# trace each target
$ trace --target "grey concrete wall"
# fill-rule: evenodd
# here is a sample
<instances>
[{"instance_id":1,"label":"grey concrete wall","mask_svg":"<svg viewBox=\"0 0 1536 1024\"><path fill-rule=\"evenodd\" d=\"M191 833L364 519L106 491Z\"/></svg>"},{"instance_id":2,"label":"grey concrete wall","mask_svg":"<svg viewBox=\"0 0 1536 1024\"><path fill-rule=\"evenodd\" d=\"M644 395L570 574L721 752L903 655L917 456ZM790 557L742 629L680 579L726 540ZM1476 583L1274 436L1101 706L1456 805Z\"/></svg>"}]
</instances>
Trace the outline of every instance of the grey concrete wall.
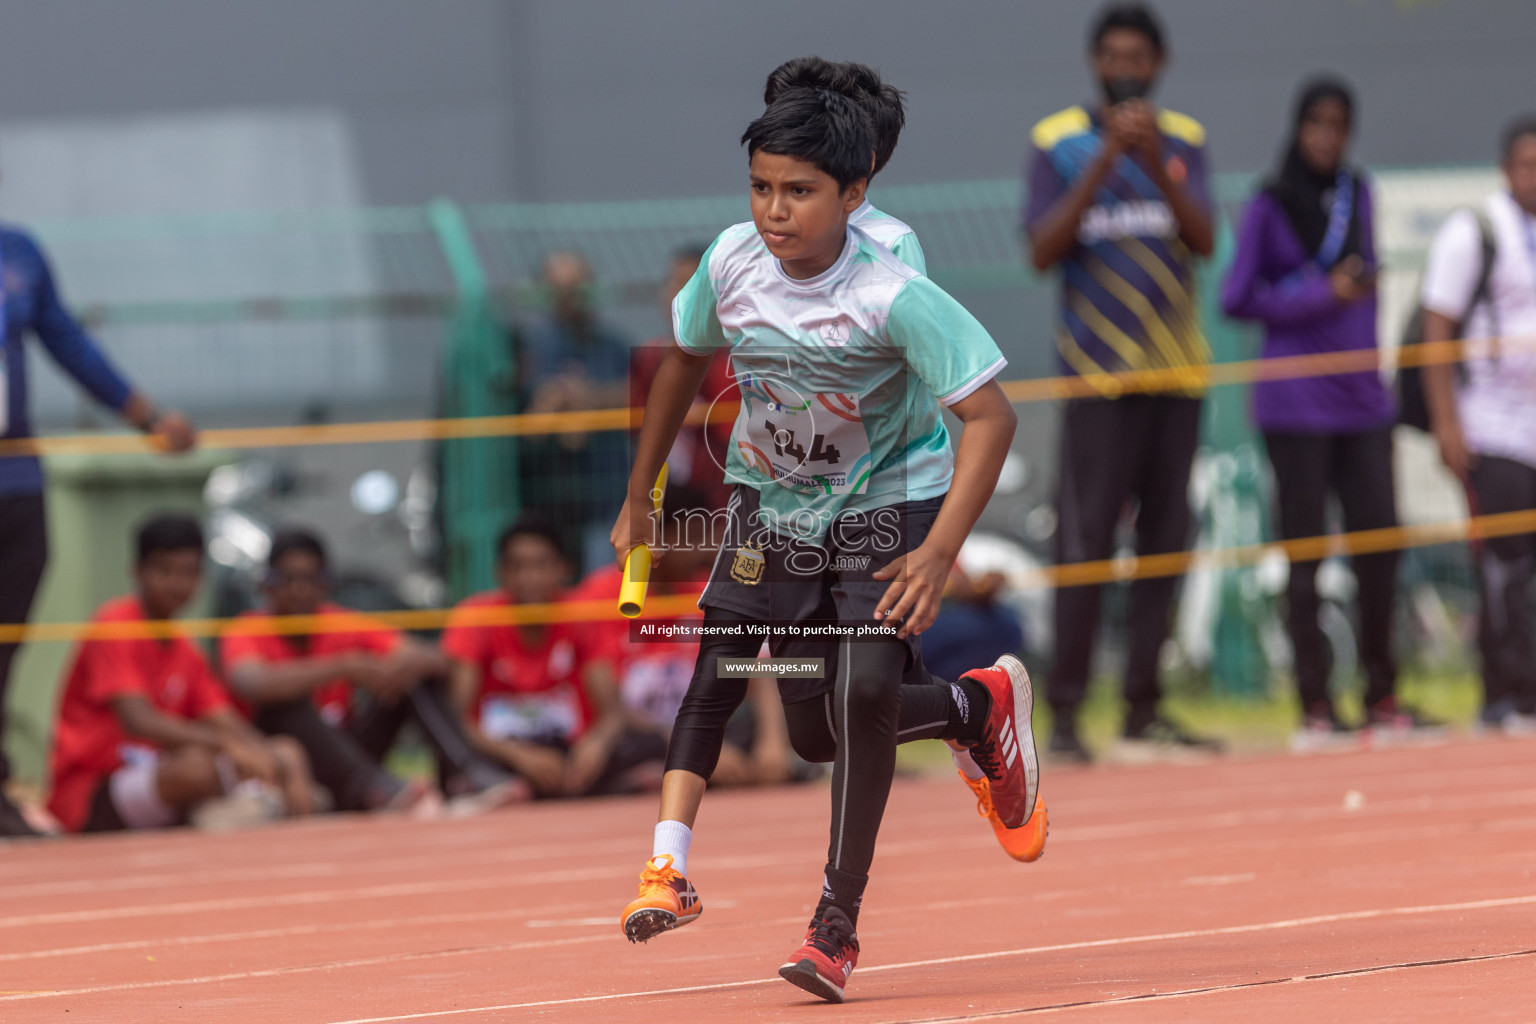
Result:
<instances>
[{"instance_id":1,"label":"grey concrete wall","mask_svg":"<svg viewBox=\"0 0 1536 1024\"><path fill-rule=\"evenodd\" d=\"M415 202L441 193L467 200L625 198L719 193L739 186L742 166L733 140L757 106L761 78L780 59L809 52L873 62L910 93L911 127L887 180L911 183L1017 174L1027 128L1037 117L1088 95L1083 28L1097 5L1056 0L884 0L777 0L771 5L695 0L51 0L6 5L0 40L0 163L7 126L233 111L324 112L338 114L351 131L366 202ZM1498 126L1529 98L1529 50L1536 33L1536 12L1527 0L1162 0L1174 58L1161 99L1207 122L1218 168L1255 169L1272 161L1296 81L1316 69L1338 70L1356 81L1363 101L1359 154L1370 163L1477 162L1489 157Z\"/></svg>"}]
</instances>

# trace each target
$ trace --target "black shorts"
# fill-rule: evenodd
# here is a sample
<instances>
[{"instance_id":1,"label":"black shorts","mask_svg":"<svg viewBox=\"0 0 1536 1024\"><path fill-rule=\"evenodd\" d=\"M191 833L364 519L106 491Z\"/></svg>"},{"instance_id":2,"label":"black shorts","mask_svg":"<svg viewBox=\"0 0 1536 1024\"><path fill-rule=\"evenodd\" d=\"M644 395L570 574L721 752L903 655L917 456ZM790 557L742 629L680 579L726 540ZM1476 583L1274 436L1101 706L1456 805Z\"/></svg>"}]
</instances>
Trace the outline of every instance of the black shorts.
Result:
<instances>
[{"instance_id":1,"label":"black shorts","mask_svg":"<svg viewBox=\"0 0 1536 1024\"><path fill-rule=\"evenodd\" d=\"M848 510L836 516L819 544L809 544L766 530L759 515L759 493L753 488L738 484L728 506L727 532L700 603L783 628L878 626L873 613L891 582L874 579L872 573L923 544L943 503L943 497L894 504L869 511ZM769 640L770 653L777 658L823 658L825 668L821 678L788 678L778 681L785 704L816 698L832 690L843 639L832 637L797 638L773 634ZM908 671L921 664L919 638L911 635L902 641L909 649Z\"/></svg>"}]
</instances>

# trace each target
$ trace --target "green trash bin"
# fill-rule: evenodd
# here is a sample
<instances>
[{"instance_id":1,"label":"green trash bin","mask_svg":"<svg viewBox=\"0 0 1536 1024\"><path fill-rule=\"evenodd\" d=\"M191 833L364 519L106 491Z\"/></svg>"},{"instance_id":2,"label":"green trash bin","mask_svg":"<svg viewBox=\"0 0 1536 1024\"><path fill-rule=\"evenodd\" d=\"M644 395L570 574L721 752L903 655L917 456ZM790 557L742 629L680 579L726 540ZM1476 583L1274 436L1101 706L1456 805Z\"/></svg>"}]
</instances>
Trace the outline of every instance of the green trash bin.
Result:
<instances>
[{"instance_id":1,"label":"green trash bin","mask_svg":"<svg viewBox=\"0 0 1536 1024\"><path fill-rule=\"evenodd\" d=\"M129 590L134 527L150 513L175 510L203 515L203 486L213 469L234 460L230 453L202 451L173 456L146 454L124 455L53 456L45 459L50 557L31 622L76 622L88 618L100 604ZM24 647L13 665L5 741L16 780L25 786L44 783L56 699L74 644L66 642L37 642ZM211 604L207 585L187 613L205 615Z\"/></svg>"}]
</instances>

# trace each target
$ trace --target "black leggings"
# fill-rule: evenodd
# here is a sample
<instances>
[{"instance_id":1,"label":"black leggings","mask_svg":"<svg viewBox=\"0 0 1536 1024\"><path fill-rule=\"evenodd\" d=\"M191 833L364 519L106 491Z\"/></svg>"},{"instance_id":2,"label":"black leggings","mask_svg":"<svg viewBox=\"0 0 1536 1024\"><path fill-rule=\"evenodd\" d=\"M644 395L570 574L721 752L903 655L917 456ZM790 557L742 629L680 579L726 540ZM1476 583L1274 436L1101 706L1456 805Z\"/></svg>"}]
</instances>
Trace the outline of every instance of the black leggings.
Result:
<instances>
[{"instance_id":1,"label":"black leggings","mask_svg":"<svg viewBox=\"0 0 1536 1024\"><path fill-rule=\"evenodd\" d=\"M894 640L842 644L838 652L833 690L825 695L785 705L790 742L798 755L812 762L832 762L832 826L828 865L853 875L867 875L894 772L896 743L929 738L951 738L950 685L928 674L919 661L912 666L905 642ZM676 720L668 749L667 770L687 770L708 779L718 762L727 720L745 698L748 680L718 676L715 666L718 658L754 658L762 645L757 639L707 639L703 641L695 673ZM748 616L706 607L706 626L754 622Z\"/></svg>"},{"instance_id":2,"label":"black leggings","mask_svg":"<svg viewBox=\"0 0 1536 1024\"><path fill-rule=\"evenodd\" d=\"M1326 511L1329 494L1337 494L1348 532L1397 526L1393 480L1391 427L1358 433L1304 434L1265 431L1264 437L1276 482L1280 535L1285 540L1323 535L1326 531ZM1398 556L1397 551L1352 555L1351 563L1357 582L1360 657L1367 681L1365 702L1368 707L1394 694L1397 671L1391 635ZM1320 601L1316 586L1317 561L1292 561L1287 586L1287 623L1293 646L1298 691L1304 710L1328 703L1329 649L1319 622Z\"/></svg>"},{"instance_id":3,"label":"black leggings","mask_svg":"<svg viewBox=\"0 0 1536 1024\"><path fill-rule=\"evenodd\" d=\"M747 696L748 679L718 676L714 668L718 659L755 659L761 648L761 639L711 638L703 639L694 675L671 732L666 770L684 770L709 778L719 761L726 724ZM948 683L928 673L920 661L908 665L905 644L892 644L900 649L901 660L880 658L881 672L899 684L896 697L899 707L896 742L950 737L951 696ZM834 763L838 752L834 692L784 705L790 743L797 754L808 762ZM712 626L753 623L757 620L736 613L706 606L704 624ZM865 660L865 655L887 645L863 642L843 645L839 653L839 673L850 650Z\"/></svg>"}]
</instances>

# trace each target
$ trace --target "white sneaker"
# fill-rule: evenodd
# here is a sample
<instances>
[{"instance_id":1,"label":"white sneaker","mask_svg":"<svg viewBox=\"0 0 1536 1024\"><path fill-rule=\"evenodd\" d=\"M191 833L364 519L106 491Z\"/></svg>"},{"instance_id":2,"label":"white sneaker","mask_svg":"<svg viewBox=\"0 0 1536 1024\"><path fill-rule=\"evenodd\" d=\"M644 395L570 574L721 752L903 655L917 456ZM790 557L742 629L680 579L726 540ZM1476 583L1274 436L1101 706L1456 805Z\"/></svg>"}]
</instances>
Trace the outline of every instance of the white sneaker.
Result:
<instances>
[{"instance_id":1,"label":"white sneaker","mask_svg":"<svg viewBox=\"0 0 1536 1024\"><path fill-rule=\"evenodd\" d=\"M249 779L241 782L226 795L205 801L195 807L189 815L189 823L200 830L217 832L238 830L268 823L286 815L286 803L281 793L274 787L255 779Z\"/></svg>"},{"instance_id":2,"label":"white sneaker","mask_svg":"<svg viewBox=\"0 0 1536 1024\"><path fill-rule=\"evenodd\" d=\"M1506 714L1500 721L1499 727L1506 735L1514 737L1527 737L1536 735L1536 716L1517 711Z\"/></svg>"}]
</instances>

